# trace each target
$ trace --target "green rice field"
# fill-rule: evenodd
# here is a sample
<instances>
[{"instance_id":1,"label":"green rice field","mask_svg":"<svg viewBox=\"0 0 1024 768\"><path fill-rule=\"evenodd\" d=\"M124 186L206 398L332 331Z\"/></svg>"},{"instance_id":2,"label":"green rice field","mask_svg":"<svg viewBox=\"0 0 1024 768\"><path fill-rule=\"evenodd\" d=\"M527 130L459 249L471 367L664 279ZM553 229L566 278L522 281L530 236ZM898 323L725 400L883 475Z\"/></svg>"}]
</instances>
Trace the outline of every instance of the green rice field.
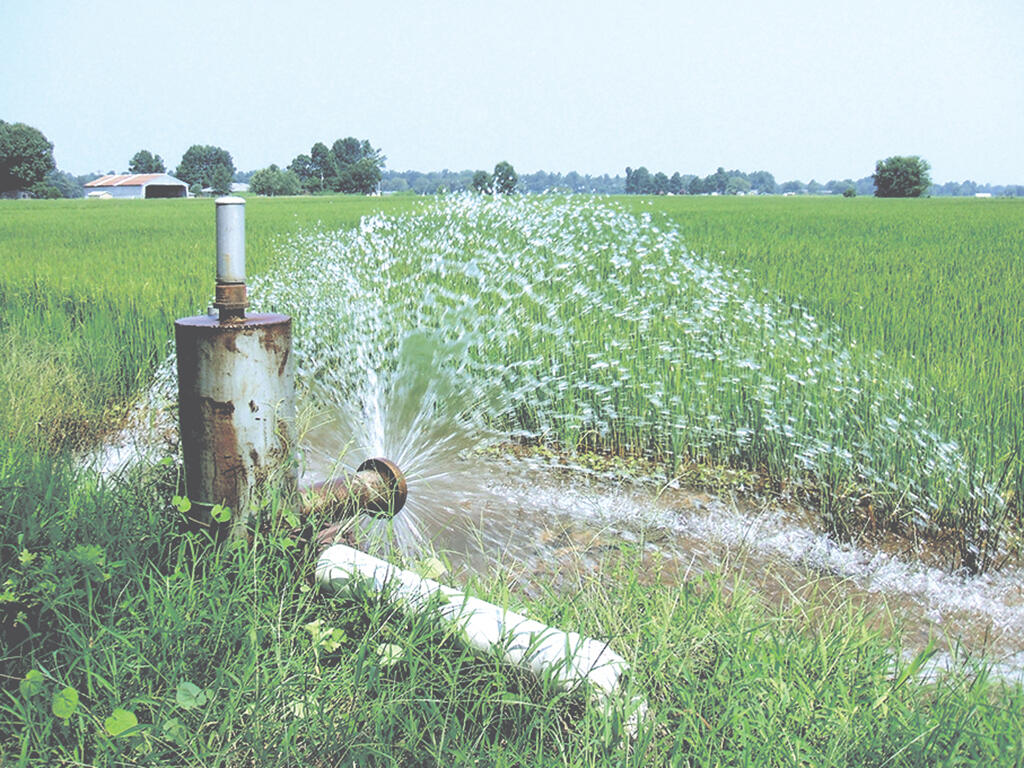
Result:
<instances>
[{"instance_id":1,"label":"green rice field","mask_svg":"<svg viewBox=\"0 0 1024 768\"><path fill-rule=\"evenodd\" d=\"M583 701L462 650L430 619L402 618L384 600L322 597L306 585L311 556L278 531L259 531L251 546L221 546L176 524L169 502L182 486L174 460L133 468L125 482L106 482L80 470L73 457L115 430L171 353L174 318L204 311L212 296L216 255L212 200L94 201L0 201L0 766L69 765L826 765L1024 765L1024 693L976 659L934 678L920 674L931 653L902 656L891 620L814 586L782 608L767 608L738 581L713 572L667 587L634 544L609 553L598 575L581 573L571 602L553 591L526 600L502 573L469 585L475 593L557 625L605 639L627 657L652 713L634 738ZM568 453L641 457L667 480L694 468L741 470L763 491L791 496L815 509L835 532L854 537L871 528L949 547L949 566L977 572L1019 562L1024 429L1024 203L1013 200L898 200L807 198L528 198L503 200L334 197L250 199L247 206L247 265L255 307L294 314L302 393L344 397L369 365L396 365L402 332L430 342L432 371L478 403L499 403L481 415L488 427ZM382 659L381 647L400 648L399 661ZM337 642L321 644L318 621Z\"/></svg>"}]
</instances>

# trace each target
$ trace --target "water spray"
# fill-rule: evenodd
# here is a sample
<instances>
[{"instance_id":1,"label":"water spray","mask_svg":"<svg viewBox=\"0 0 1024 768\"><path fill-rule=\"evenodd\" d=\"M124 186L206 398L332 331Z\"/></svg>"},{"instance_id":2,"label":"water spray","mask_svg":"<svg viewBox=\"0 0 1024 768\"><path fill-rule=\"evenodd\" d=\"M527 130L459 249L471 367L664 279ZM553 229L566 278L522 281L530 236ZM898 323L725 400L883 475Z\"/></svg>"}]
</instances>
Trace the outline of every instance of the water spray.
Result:
<instances>
[{"instance_id":1,"label":"water spray","mask_svg":"<svg viewBox=\"0 0 1024 768\"><path fill-rule=\"evenodd\" d=\"M236 196L217 199L217 275L215 301L207 315L178 319L175 324L179 386L179 414L187 490L196 523L245 537L251 522L254 498L263 484L285 489L285 498L296 498L297 478L294 457L295 390L291 316L276 314L246 314L247 292L245 279L244 200ZM352 582L369 580L378 591L394 585L393 597L413 612L434 604L428 599L434 594L444 597L441 618L454 624L470 647L488 654L498 653L508 663L523 667L540 676L550 676L565 688L586 682L603 704L620 694L627 664L604 643L560 631L403 570L332 541L343 523L336 523L319 532L318 543L328 545L317 563L317 577L325 591L337 591ZM362 513L391 518L404 506L408 492L406 478L392 460L373 457L360 464L355 473L339 475L310 487L302 512L315 519L330 521ZM626 728L632 731L645 709L642 700L629 701ZM217 507L230 508L230 521L222 523Z\"/></svg>"},{"instance_id":2,"label":"water spray","mask_svg":"<svg viewBox=\"0 0 1024 768\"><path fill-rule=\"evenodd\" d=\"M295 391L291 317L279 314L246 314L248 304L245 267L245 200L237 196L216 199L217 251L215 300L209 313L175 321L179 394L179 416L188 496L192 503L191 516L199 525L229 527L234 534L243 535L252 518L253 496L261 486L273 484L292 497L298 481L293 454L295 439ZM355 474L336 477L312 487L317 508L336 516L363 513L392 516L402 508L408 491L405 478L394 462L376 457L362 463ZM217 506L231 510L230 523L221 525L214 518L213 509Z\"/></svg>"}]
</instances>

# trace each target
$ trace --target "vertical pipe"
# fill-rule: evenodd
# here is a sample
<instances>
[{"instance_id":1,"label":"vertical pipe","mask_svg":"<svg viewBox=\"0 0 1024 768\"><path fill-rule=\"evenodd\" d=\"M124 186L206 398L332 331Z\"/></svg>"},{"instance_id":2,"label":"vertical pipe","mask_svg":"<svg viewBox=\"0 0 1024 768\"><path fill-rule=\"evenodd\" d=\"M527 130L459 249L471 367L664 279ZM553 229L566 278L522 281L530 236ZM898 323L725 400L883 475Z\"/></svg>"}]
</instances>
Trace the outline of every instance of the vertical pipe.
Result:
<instances>
[{"instance_id":1,"label":"vertical pipe","mask_svg":"<svg viewBox=\"0 0 1024 768\"><path fill-rule=\"evenodd\" d=\"M179 381L179 415L187 491L198 523L214 526L211 510L216 504L231 508L231 530L242 534L251 518L257 489L270 482L292 491L295 485L295 470L291 460L295 410L291 318L280 314L245 314L246 296L244 256L244 199L223 197L217 201L217 276L215 305L221 310L218 318L204 315L179 319L174 323Z\"/></svg>"},{"instance_id":2,"label":"vertical pipe","mask_svg":"<svg viewBox=\"0 0 1024 768\"><path fill-rule=\"evenodd\" d=\"M217 258L217 283L245 283L245 201L242 197L220 197L216 201Z\"/></svg>"}]
</instances>

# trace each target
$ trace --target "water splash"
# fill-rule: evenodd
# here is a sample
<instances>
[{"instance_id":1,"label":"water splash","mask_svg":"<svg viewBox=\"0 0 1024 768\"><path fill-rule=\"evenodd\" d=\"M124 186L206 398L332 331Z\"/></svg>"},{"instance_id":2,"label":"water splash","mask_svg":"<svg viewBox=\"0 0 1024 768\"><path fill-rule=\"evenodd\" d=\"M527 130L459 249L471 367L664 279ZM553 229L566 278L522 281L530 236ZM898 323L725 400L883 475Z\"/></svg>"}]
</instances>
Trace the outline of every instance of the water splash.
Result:
<instances>
[{"instance_id":1,"label":"water splash","mask_svg":"<svg viewBox=\"0 0 1024 768\"><path fill-rule=\"evenodd\" d=\"M744 552L773 573L788 567L794 579L827 577L902 604L929 632L940 626L979 626L997 629L1010 667L1024 666L1007 648L1020 647L1024 623L1018 571L970 579L837 543L819 531L797 525L778 512L755 516L712 500L702 505L679 498L675 507L612 484L589 485L577 474L565 478L548 467L513 466L487 449L519 437L555 442L568 454L578 447L645 450L662 457L706 458L768 468L782 476L811 475L898 500L903 512L924 527L964 500L998 512L1003 500L964 457L977 452L970 435L952 435L917 403L912 385L892 372L882 356L855 353L799 306L785 304L753 286L745 276L686 250L683 234L600 201L466 198L441 199L406 217L366 217L357 231L312 230L283 242L278 270L252 282L253 308L293 314L306 481L318 480L379 454L395 460L409 476L409 502L392 523L364 517L356 523L368 549L393 545L412 555L429 546L478 571L506 564L528 579L558 566L561 557L626 541L647 542L652 529L670 533L656 548L682 563L721 568L724 553ZM583 534L566 535L583 523Z\"/></svg>"},{"instance_id":2,"label":"water splash","mask_svg":"<svg viewBox=\"0 0 1024 768\"><path fill-rule=\"evenodd\" d=\"M277 271L255 282L251 293L260 307L295 315L300 392L347 442L314 440L320 455L310 457L311 472L323 471L324 462L379 453L402 457L410 469L410 482L439 487L451 457L482 448L497 434L551 441L570 453L577 448L647 452L674 461L690 457L770 470L774 476L863 489L884 513L923 529L956 521L960 508L971 507L997 517L1006 506L971 434L949 435L916 400L912 384L894 373L880 354L860 354L798 305L789 305L755 288L745 276L689 251L679 230L656 226L649 214L633 215L600 200L502 199L447 197L403 217L367 216L357 230L307 232L282 244L283 258ZM414 528L416 508L397 523Z\"/></svg>"}]
</instances>

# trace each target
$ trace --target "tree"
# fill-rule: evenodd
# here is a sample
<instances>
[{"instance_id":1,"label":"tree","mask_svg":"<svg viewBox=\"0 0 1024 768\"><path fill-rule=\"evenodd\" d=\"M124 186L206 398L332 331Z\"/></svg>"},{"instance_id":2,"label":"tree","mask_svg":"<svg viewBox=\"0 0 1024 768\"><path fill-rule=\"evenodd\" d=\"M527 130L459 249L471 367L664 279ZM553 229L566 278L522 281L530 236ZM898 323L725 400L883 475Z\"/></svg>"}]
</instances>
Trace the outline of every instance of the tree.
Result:
<instances>
[{"instance_id":1,"label":"tree","mask_svg":"<svg viewBox=\"0 0 1024 768\"><path fill-rule=\"evenodd\" d=\"M164 173L166 169L164 162L159 155L154 155L147 150L143 149L135 154L130 161L128 169L130 173L144 174L155 173Z\"/></svg>"},{"instance_id":2,"label":"tree","mask_svg":"<svg viewBox=\"0 0 1024 768\"><path fill-rule=\"evenodd\" d=\"M43 182L47 174L54 169L53 146L38 129L22 123L10 124L0 120L0 193L30 188Z\"/></svg>"},{"instance_id":3,"label":"tree","mask_svg":"<svg viewBox=\"0 0 1024 768\"><path fill-rule=\"evenodd\" d=\"M322 142L314 143L309 155L298 155L288 167L295 173L305 190L312 193L328 190L337 192L369 194L375 191L380 183L385 159L380 150L376 149L366 140L361 141L353 137L335 140L330 148Z\"/></svg>"},{"instance_id":4,"label":"tree","mask_svg":"<svg viewBox=\"0 0 1024 768\"><path fill-rule=\"evenodd\" d=\"M777 185L773 175L769 172L765 171L756 171L746 176L753 190L761 194L774 194L777 189Z\"/></svg>"},{"instance_id":5,"label":"tree","mask_svg":"<svg viewBox=\"0 0 1024 768\"><path fill-rule=\"evenodd\" d=\"M646 167L642 166L634 170L627 168L626 189L626 194L651 194L654 190L654 183L653 178L649 171Z\"/></svg>"},{"instance_id":6,"label":"tree","mask_svg":"<svg viewBox=\"0 0 1024 768\"><path fill-rule=\"evenodd\" d=\"M225 165L218 165L213 168L210 181L208 185L214 195L225 195L230 193L231 189L233 170L229 170Z\"/></svg>"},{"instance_id":7,"label":"tree","mask_svg":"<svg viewBox=\"0 0 1024 768\"><path fill-rule=\"evenodd\" d=\"M322 191L328 188L337 174L336 169L333 164L330 151L323 142L317 142L312 146L310 155L311 159L312 168L317 181L312 191Z\"/></svg>"},{"instance_id":8,"label":"tree","mask_svg":"<svg viewBox=\"0 0 1024 768\"><path fill-rule=\"evenodd\" d=\"M340 192L354 194L370 194L376 191L381 178L381 169L373 159L368 157L364 157L340 171L338 175L339 182L336 189Z\"/></svg>"},{"instance_id":9,"label":"tree","mask_svg":"<svg viewBox=\"0 0 1024 768\"><path fill-rule=\"evenodd\" d=\"M293 159L287 170L295 174L301 185L303 191L312 192L319 186L319 176L314 167L310 155L301 154Z\"/></svg>"},{"instance_id":10,"label":"tree","mask_svg":"<svg viewBox=\"0 0 1024 768\"><path fill-rule=\"evenodd\" d=\"M483 170L479 170L474 173L472 180L472 188L476 191L483 194L490 194L493 190L493 178L491 174Z\"/></svg>"},{"instance_id":11,"label":"tree","mask_svg":"<svg viewBox=\"0 0 1024 768\"><path fill-rule=\"evenodd\" d=\"M653 178L653 188L654 194L661 195L665 195L669 190L669 178L664 172L658 171Z\"/></svg>"},{"instance_id":12,"label":"tree","mask_svg":"<svg viewBox=\"0 0 1024 768\"><path fill-rule=\"evenodd\" d=\"M299 177L291 170L282 170L275 163L267 168L254 172L250 180L250 189L253 193L267 196L290 195L297 195L303 192Z\"/></svg>"},{"instance_id":13,"label":"tree","mask_svg":"<svg viewBox=\"0 0 1024 768\"><path fill-rule=\"evenodd\" d=\"M708 176L705 180L706 186L710 187L710 191L715 192L721 195L726 193L729 179L729 175L725 171L723 167L718 167L715 174Z\"/></svg>"},{"instance_id":14,"label":"tree","mask_svg":"<svg viewBox=\"0 0 1024 768\"><path fill-rule=\"evenodd\" d=\"M732 195L745 194L751 190L751 183L743 177L738 175L729 176L726 186L726 194Z\"/></svg>"},{"instance_id":15,"label":"tree","mask_svg":"<svg viewBox=\"0 0 1024 768\"><path fill-rule=\"evenodd\" d=\"M235 170L231 155L224 149L208 145L193 145L185 152L179 165L175 172L175 176L188 184L190 188L212 188L217 194L230 190L230 183Z\"/></svg>"},{"instance_id":16,"label":"tree","mask_svg":"<svg viewBox=\"0 0 1024 768\"><path fill-rule=\"evenodd\" d=\"M682 177L678 171L675 171L669 180L668 187L668 192L673 195L683 194L684 190L684 184Z\"/></svg>"},{"instance_id":17,"label":"tree","mask_svg":"<svg viewBox=\"0 0 1024 768\"><path fill-rule=\"evenodd\" d=\"M698 176L694 176L689 182L687 186L687 190L689 194L694 195L708 194L711 190L709 189L706 180Z\"/></svg>"},{"instance_id":18,"label":"tree","mask_svg":"<svg viewBox=\"0 0 1024 768\"><path fill-rule=\"evenodd\" d=\"M495 194L509 194L514 192L518 181L518 177L512 165L506 161L501 161L495 167L493 175L493 186Z\"/></svg>"},{"instance_id":19,"label":"tree","mask_svg":"<svg viewBox=\"0 0 1024 768\"><path fill-rule=\"evenodd\" d=\"M877 162L873 178L875 185L875 196L880 197L892 198L901 197L919 197L927 192L932 183L929 174L930 164L918 156L894 156Z\"/></svg>"},{"instance_id":20,"label":"tree","mask_svg":"<svg viewBox=\"0 0 1024 768\"><path fill-rule=\"evenodd\" d=\"M66 198L82 198L85 194L81 181L70 173L54 170L47 174L46 179L46 183L58 191L60 196Z\"/></svg>"}]
</instances>

